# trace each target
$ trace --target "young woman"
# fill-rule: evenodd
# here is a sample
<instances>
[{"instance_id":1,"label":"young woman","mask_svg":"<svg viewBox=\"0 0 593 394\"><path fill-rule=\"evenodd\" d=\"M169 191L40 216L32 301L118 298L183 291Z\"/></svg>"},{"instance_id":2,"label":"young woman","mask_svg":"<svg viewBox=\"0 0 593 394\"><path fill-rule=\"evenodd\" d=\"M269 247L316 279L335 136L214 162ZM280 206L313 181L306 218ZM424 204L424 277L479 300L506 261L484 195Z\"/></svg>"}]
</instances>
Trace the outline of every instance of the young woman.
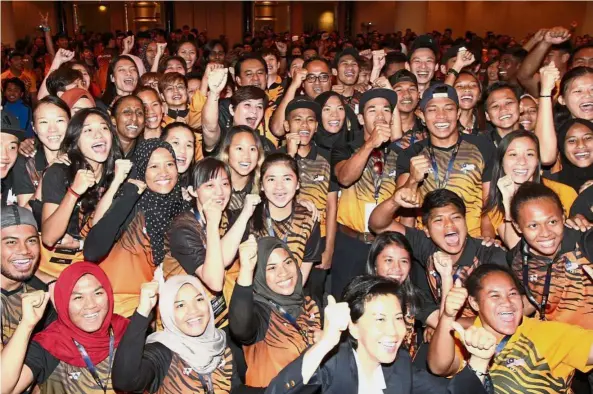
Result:
<instances>
[{"instance_id":1,"label":"young woman","mask_svg":"<svg viewBox=\"0 0 593 394\"><path fill-rule=\"evenodd\" d=\"M299 188L299 181L298 166L295 159L284 153L274 153L265 158L261 168L260 194L263 203L259 205L254 213L250 232L258 237L272 236L284 241L292 251L303 276L303 282L306 282L313 264L321 260L320 233L319 223L312 217L309 209L296 201L296 194Z\"/></svg>"},{"instance_id":2,"label":"young woman","mask_svg":"<svg viewBox=\"0 0 593 394\"><path fill-rule=\"evenodd\" d=\"M174 219L166 236L167 252L163 265L164 279L181 274L196 275L206 287L213 305L217 327L223 328L227 325L227 307L240 266L235 261L237 251L255 207L261 201L258 195L249 195L241 211L228 211L228 207L231 196L231 185L228 167L222 162L213 158L206 158L197 164L192 171L190 180L189 193L196 200L193 209L179 215Z\"/></svg>"},{"instance_id":3,"label":"young woman","mask_svg":"<svg viewBox=\"0 0 593 394\"><path fill-rule=\"evenodd\" d=\"M478 107L478 103L481 97L482 91L482 87L478 77L470 71L466 71L462 70L455 81L453 86L457 92L459 100L459 106L461 113L458 121L460 125L460 130L464 133L477 135L480 131L480 121L484 122L484 120L479 118L480 116Z\"/></svg>"},{"instance_id":4,"label":"young woman","mask_svg":"<svg viewBox=\"0 0 593 394\"><path fill-rule=\"evenodd\" d=\"M458 288L447 297L447 312L441 318L439 325L430 345L429 366L433 372L443 375L453 374L464 366L464 351L474 352L487 343L497 344L498 350L492 359L487 361L491 392L506 394L521 392L551 392L556 393L571 392L571 383L575 369L588 373L593 365L593 332L577 326L563 323L540 320L522 316L523 304L521 296L521 285L507 267L487 264L477 268L466 280L466 288ZM461 345L450 333L452 329L463 332L455 323L455 311L467 301L479 316L473 326L460 335L465 344ZM483 343L471 339L477 334L484 337ZM491 335L490 339L485 338L484 331ZM580 276L587 275L579 271Z\"/></svg>"},{"instance_id":5,"label":"young woman","mask_svg":"<svg viewBox=\"0 0 593 394\"><path fill-rule=\"evenodd\" d=\"M303 296L303 279L294 254L284 242L274 237L262 237L255 243L254 239L240 247L240 271L233 293L229 310L230 329L234 337L243 345L247 366L246 385L257 387L267 387L274 377L287 365L299 357L302 352L314 342L314 334L321 328L319 310L312 298Z\"/></svg>"},{"instance_id":6,"label":"young woman","mask_svg":"<svg viewBox=\"0 0 593 394\"><path fill-rule=\"evenodd\" d=\"M531 131L521 130L509 134L502 139L497 148L495 157L490 191L485 209L496 232L509 248L513 248L520 239L514 228L510 216L510 208L511 200L518 187L525 182L540 182L554 190L560 198L567 218L572 205L578 194L570 186L541 177L541 163L539 155L540 150L538 138Z\"/></svg>"},{"instance_id":7,"label":"young woman","mask_svg":"<svg viewBox=\"0 0 593 394\"><path fill-rule=\"evenodd\" d=\"M557 134L560 157L561 169L558 173L551 174L550 178L566 184L580 192L583 186L593 180L593 122L583 119L571 119L562 125Z\"/></svg>"},{"instance_id":8,"label":"young woman","mask_svg":"<svg viewBox=\"0 0 593 394\"><path fill-rule=\"evenodd\" d=\"M407 239L400 233L388 231L378 235L371 246L367 262L366 273L370 275L376 275L394 280L400 284L406 298L406 313L404 317L406 326L406 333L403 344L413 358L416 352L418 345L416 338L415 323L416 319L427 325L435 328L438 322L438 306L428 297L422 297L420 292L410 279L413 257L412 247Z\"/></svg>"},{"instance_id":9,"label":"young woman","mask_svg":"<svg viewBox=\"0 0 593 394\"><path fill-rule=\"evenodd\" d=\"M337 304L331 295L325 311L324 329L320 339L300 357L288 365L271 383L266 392L272 394L295 392L317 389L325 393L404 393L408 394L473 393L487 393L482 384L488 363L495 349L494 344L485 350L469 349L473 353L468 364L454 378L449 380L436 377L425 370L416 369L407 351L401 348L406 332L404 317L406 313L406 303L403 289L396 281L374 276L357 276L345 289L344 302ZM346 330L348 340L340 340Z\"/></svg>"},{"instance_id":10,"label":"young woman","mask_svg":"<svg viewBox=\"0 0 593 394\"><path fill-rule=\"evenodd\" d=\"M55 285L53 302L59 318L40 333L35 335L29 345L28 339L19 345L26 354L25 358L15 358L14 362L20 361L20 368L11 367L10 374L2 368L2 388L4 392L23 393L31 384L37 384L43 392L50 392L59 394L76 393L114 393L111 381L112 362L128 324L128 320L114 313L114 296L109 280L103 271L93 263L80 262L69 266L63 271Z\"/></svg>"},{"instance_id":11,"label":"young woman","mask_svg":"<svg viewBox=\"0 0 593 394\"><path fill-rule=\"evenodd\" d=\"M203 53L201 61L202 69L205 69L207 64L210 63L225 64L226 49L224 45L221 41L217 40L210 40L203 48Z\"/></svg>"},{"instance_id":12,"label":"young woman","mask_svg":"<svg viewBox=\"0 0 593 394\"><path fill-rule=\"evenodd\" d=\"M136 64L132 58L126 55L122 55L114 58L110 63L107 75L107 84L101 100L109 109L118 97L131 95L136 88L139 81L139 73Z\"/></svg>"},{"instance_id":13,"label":"young woman","mask_svg":"<svg viewBox=\"0 0 593 394\"><path fill-rule=\"evenodd\" d=\"M347 106L341 95L333 91L329 91L321 94L314 99L322 107L321 118L321 122L319 122L318 128L314 136L315 143L321 147L326 149L331 150L335 143L347 141L352 135L351 125L346 116Z\"/></svg>"},{"instance_id":14,"label":"young woman","mask_svg":"<svg viewBox=\"0 0 593 394\"><path fill-rule=\"evenodd\" d=\"M538 114L538 103L536 99L532 96L528 94L523 94L520 99L520 123L523 128L528 131L533 132L535 131Z\"/></svg>"},{"instance_id":15,"label":"young woman","mask_svg":"<svg viewBox=\"0 0 593 394\"><path fill-rule=\"evenodd\" d=\"M85 260L99 263L110 279L114 288L116 312L129 317L138 305L141 284L153 280L155 270L163 261L165 255L164 244L165 233L174 217L181 213L183 206L174 151L170 144L156 139L139 141L134 164L134 172L119 192L118 198L114 199L109 210L88 234L84 250Z\"/></svg>"},{"instance_id":16,"label":"young woman","mask_svg":"<svg viewBox=\"0 0 593 394\"><path fill-rule=\"evenodd\" d=\"M225 136L221 146L219 158L223 162L228 165L230 171L232 190L231 198L229 208L232 210L238 210L242 209L247 195L252 194L259 194L260 175L261 167L265 157L263 148L260 137L253 129L247 126L233 126Z\"/></svg>"},{"instance_id":17,"label":"young woman","mask_svg":"<svg viewBox=\"0 0 593 394\"><path fill-rule=\"evenodd\" d=\"M68 264L82 259L83 239L90 226L102 216L115 192L124 180L130 167L122 167L116 172L116 161L121 158L120 148L110 119L103 111L96 109L85 109L78 112L70 121L60 149L60 154L67 155L69 164L58 162L51 165L43 174L41 197L43 203L42 212L42 255L40 270L56 278Z\"/></svg>"},{"instance_id":18,"label":"young woman","mask_svg":"<svg viewBox=\"0 0 593 394\"><path fill-rule=\"evenodd\" d=\"M186 69L188 73L194 70L194 66L196 65L196 61L198 57L198 51L196 45L191 41L185 41L180 43L177 49L176 55L184 59L186 64Z\"/></svg>"},{"instance_id":19,"label":"young woman","mask_svg":"<svg viewBox=\"0 0 593 394\"><path fill-rule=\"evenodd\" d=\"M181 275L170 278L159 291L159 309L165 330L149 335L145 341L145 336L150 324L150 314L156 303L157 293L155 284L147 284L142 288L141 301L120 344L120 349L115 358L113 370L113 382L116 389L128 392L168 393L177 392L210 393L234 393L241 384L225 332L215 327L214 320L214 312L203 287L199 280L193 276Z\"/></svg>"},{"instance_id":20,"label":"young woman","mask_svg":"<svg viewBox=\"0 0 593 394\"><path fill-rule=\"evenodd\" d=\"M175 153L177 168L179 176L179 182L182 188L186 189L190 184L190 169L194 163L196 144L195 135L192 129L187 124L179 122L174 122L165 127L160 138L161 140L169 143L172 147Z\"/></svg>"},{"instance_id":21,"label":"young woman","mask_svg":"<svg viewBox=\"0 0 593 394\"><path fill-rule=\"evenodd\" d=\"M33 129L37 136L34 156L30 157L19 155L13 169L14 177L13 191L16 195L19 206L27 206L35 194L41 181L43 173L47 167L55 162L67 161L65 155L59 156L59 150L67 129L70 118L70 112L66 102L55 96L47 96L39 101L33 113ZM37 202L31 205L37 218L41 216L41 204ZM34 200L41 200L41 189Z\"/></svg>"},{"instance_id":22,"label":"young woman","mask_svg":"<svg viewBox=\"0 0 593 394\"><path fill-rule=\"evenodd\" d=\"M593 111L589 110L586 104L590 102L590 93L593 88L593 68L581 66L573 68L565 73L560 82L560 95L554 113L554 122L557 128L558 128L570 118L578 118L593 121Z\"/></svg>"}]
</instances>

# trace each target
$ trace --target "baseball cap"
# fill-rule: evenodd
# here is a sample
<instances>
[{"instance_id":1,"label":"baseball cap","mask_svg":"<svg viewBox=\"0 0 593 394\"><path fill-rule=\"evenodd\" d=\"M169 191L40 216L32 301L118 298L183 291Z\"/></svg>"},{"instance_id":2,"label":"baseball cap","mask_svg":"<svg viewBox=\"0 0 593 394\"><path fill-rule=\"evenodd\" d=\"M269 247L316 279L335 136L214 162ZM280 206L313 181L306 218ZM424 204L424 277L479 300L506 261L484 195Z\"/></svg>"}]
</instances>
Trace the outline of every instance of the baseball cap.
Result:
<instances>
[{"instance_id":1,"label":"baseball cap","mask_svg":"<svg viewBox=\"0 0 593 394\"><path fill-rule=\"evenodd\" d=\"M290 101L287 106L285 110L285 118L288 119L289 115L292 111L297 109L304 108L312 110L315 114L318 121L320 121L321 117L321 106L315 101L307 97L297 97Z\"/></svg>"},{"instance_id":2,"label":"baseball cap","mask_svg":"<svg viewBox=\"0 0 593 394\"><path fill-rule=\"evenodd\" d=\"M1 228L3 228L20 225L31 225L38 231L37 223L34 217L32 212L25 208L21 207L17 205L10 205L2 208L1 213Z\"/></svg>"},{"instance_id":3,"label":"baseball cap","mask_svg":"<svg viewBox=\"0 0 593 394\"><path fill-rule=\"evenodd\" d=\"M436 83L438 84L431 85L423 94L419 104L420 109L423 111L431 100L434 98L448 98L454 101L457 106L459 105L459 101L458 96L456 90L452 86L441 83Z\"/></svg>"},{"instance_id":4,"label":"baseball cap","mask_svg":"<svg viewBox=\"0 0 593 394\"><path fill-rule=\"evenodd\" d=\"M436 57L439 51L438 46L434 40L430 35L423 35L416 38L413 42L409 51L409 56L410 58L417 49L426 48L432 50Z\"/></svg>"},{"instance_id":5,"label":"baseball cap","mask_svg":"<svg viewBox=\"0 0 593 394\"><path fill-rule=\"evenodd\" d=\"M341 58L347 55L349 55L353 56L356 61L359 62L361 61L361 58L357 49L348 47L344 49L335 56L334 61L333 68L337 68L338 65Z\"/></svg>"},{"instance_id":6,"label":"baseball cap","mask_svg":"<svg viewBox=\"0 0 593 394\"><path fill-rule=\"evenodd\" d=\"M391 86L395 86L397 83L402 82L411 82L415 84L416 85L418 85L416 76L410 71L405 69L404 69L397 71L393 76L389 77L389 81L391 85Z\"/></svg>"},{"instance_id":7,"label":"baseball cap","mask_svg":"<svg viewBox=\"0 0 593 394\"><path fill-rule=\"evenodd\" d=\"M385 98L389 103L392 108L397 104L397 93L391 89L381 88L375 88L369 90L364 93L360 99L359 104L359 109L360 113L364 112L365 105L371 100L377 98Z\"/></svg>"},{"instance_id":8,"label":"baseball cap","mask_svg":"<svg viewBox=\"0 0 593 394\"><path fill-rule=\"evenodd\" d=\"M25 135L25 132L20 126L18 119L8 111L2 110L1 113L1 132L13 135L17 137L20 141L24 139Z\"/></svg>"}]
</instances>

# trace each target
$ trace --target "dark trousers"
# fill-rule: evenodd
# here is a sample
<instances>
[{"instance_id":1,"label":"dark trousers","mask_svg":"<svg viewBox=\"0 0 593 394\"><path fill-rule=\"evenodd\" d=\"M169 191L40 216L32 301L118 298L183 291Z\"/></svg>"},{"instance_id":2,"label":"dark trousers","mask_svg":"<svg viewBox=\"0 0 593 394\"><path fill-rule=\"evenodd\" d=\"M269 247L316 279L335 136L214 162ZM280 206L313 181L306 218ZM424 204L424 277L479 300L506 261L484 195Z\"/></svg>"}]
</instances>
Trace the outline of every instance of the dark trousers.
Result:
<instances>
[{"instance_id":1,"label":"dark trousers","mask_svg":"<svg viewBox=\"0 0 593 394\"><path fill-rule=\"evenodd\" d=\"M347 285L354 277L365 273L365 268L369 250L371 245L357 239L349 236L338 230L336 234L334 253L333 255L331 273L331 293L337 301L341 301L342 293Z\"/></svg>"}]
</instances>

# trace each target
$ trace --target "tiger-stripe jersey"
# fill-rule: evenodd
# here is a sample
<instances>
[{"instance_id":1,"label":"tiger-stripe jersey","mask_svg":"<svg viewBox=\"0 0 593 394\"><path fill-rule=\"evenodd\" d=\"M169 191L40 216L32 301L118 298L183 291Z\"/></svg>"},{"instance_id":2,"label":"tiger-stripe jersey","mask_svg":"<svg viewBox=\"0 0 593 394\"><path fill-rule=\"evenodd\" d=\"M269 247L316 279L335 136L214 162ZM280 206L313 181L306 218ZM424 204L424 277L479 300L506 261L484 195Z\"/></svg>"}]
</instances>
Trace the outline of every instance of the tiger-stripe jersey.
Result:
<instances>
[{"instance_id":1,"label":"tiger-stripe jersey","mask_svg":"<svg viewBox=\"0 0 593 394\"><path fill-rule=\"evenodd\" d=\"M466 207L466 218L469 234L474 237L481 236L481 224L483 201L483 184L491 181L494 149L493 144L481 136L461 134L459 148L451 169L447 183L443 185L450 161L458 143L448 148L441 148L433 147L438 173L430 172L418 188L423 196L432 191L442 187L454 192L463 199ZM400 154L397 161L397 172L399 176L410 172L410 161L414 156L423 155L430 159L429 138L418 142L411 146Z\"/></svg>"},{"instance_id":2,"label":"tiger-stripe jersey","mask_svg":"<svg viewBox=\"0 0 593 394\"><path fill-rule=\"evenodd\" d=\"M524 316L522 322L499 354L495 356L489 370L495 393L500 394L530 393L547 394L568 394L572 393L570 386L575 369L584 372L590 371L592 367L587 365L590 349L593 343L593 332L580 327L558 322L546 322ZM461 344L457 339L456 344L456 353L467 360L469 356ZM474 326L482 326L479 318L474 322Z\"/></svg>"},{"instance_id":3,"label":"tiger-stripe jersey","mask_svg":"<svg viewBox=\"0 0 593 394\"><path fill-rule=\"evenodd\" d=\"M593 249L593 229L584 234L579 231L566 228L564 232L564 237L558 255L552 265L550 288L549 296L545 311L546 320L563 322L580 326L587 329L593 329L593 284L588 276L583 272L583 266L592 267L591 256ZM523 286L528 286L538 304L541 303L544 290L544 286L548 265L546 261L530 256L527 261L528 267L527 278L523 278L523 257L521 251L521 242L510 253L510 261L513 270Z\"/></svg>"},{"instance_id":4,"label":"tiger-stripe jersey","mask_svg":"<svg viewBox=\"0 0 593 394\"><path fill-rule=\"evenodd\" d=\"M391 149L384 150L380 149L381 158L370 156L360 177L355 183L348 187L341 187L338 205L337 222L361 233L368 232L368 216L370 216L370 208L381 203L392 196L396 189L396 170L397 154ZM348 159L364 145L363 137L359 135L358 139L349 144L335 145L331 153L331 160L332 170L335 176L335 165ZM374 169L376 161L382 161L382 170L380 176Z\"/></svg>"}]
</instances>

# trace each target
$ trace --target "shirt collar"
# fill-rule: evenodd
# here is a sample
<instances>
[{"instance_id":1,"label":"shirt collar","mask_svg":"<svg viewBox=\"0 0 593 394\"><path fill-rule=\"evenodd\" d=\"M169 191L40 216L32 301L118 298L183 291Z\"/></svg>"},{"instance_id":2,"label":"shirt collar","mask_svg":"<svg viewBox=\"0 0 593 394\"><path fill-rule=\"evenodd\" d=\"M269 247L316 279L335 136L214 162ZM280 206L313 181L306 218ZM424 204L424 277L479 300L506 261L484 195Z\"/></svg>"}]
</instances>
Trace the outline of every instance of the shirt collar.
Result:
<instances>
[{"instance_id":1,"label":"shirt collar","mask_svg":"<svg viewBox=\"0 0 593 394\"><path fill-rule=\"evenodd\" d=\"M358 372L358 394L374 394L383 393L383 390L386 389L386 385L382 368L381 364L378 365L375 370L372 377L369 379L361 374L362 366L359 360L356 350L352 349L354 354L355 359Z\"/></svg>"},{"instance_id":2,"label":"shirt collar","mask_svg":"<svg viewBox=\"0 0 593 394\"><path fill-rule=\"evenodd\" d=\"M311 144L311 148L309 152L306 157L301 157L297 151L296 159L297 161L301 159L314 160L317 156L317 147L314 141L312 139L310 143Z\"/></svg>"}]
</instances>

